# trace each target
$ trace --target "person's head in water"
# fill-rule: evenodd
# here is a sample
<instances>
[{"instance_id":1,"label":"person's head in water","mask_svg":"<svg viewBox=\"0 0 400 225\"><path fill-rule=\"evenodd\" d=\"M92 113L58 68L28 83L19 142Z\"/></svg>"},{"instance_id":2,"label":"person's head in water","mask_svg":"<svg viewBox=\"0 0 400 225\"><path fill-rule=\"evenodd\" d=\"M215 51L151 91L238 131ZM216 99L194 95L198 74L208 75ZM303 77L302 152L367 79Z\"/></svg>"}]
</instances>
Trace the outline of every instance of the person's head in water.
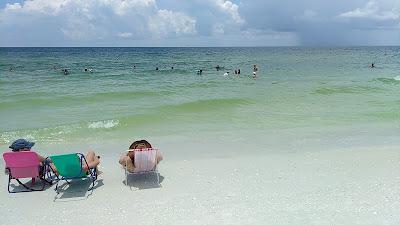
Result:
<instances>
[{"instance_id":1,"label":"person's head in water","mask_svg":"<svg viewBox=\"0 0 400 225\"><path fill-rule=\"evenodd\" d=\"M156 70L159 70L158 66L157 68L156 66Z\"/></svg>"}]
</instances>

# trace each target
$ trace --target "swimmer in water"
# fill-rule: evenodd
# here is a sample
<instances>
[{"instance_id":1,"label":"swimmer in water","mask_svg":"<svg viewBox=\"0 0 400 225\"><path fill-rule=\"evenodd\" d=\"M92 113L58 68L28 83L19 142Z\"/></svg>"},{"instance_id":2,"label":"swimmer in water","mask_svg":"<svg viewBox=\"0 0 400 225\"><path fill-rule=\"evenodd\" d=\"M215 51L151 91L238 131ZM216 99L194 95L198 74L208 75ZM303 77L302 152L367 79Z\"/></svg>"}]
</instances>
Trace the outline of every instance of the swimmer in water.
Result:
<instances>
[{"instance_id":1,"label":"swimmer in water","mask_svg":"<svg viewBox=\"0 0 400 225\"><path fill-rule=\"evenodd\" d=\"M253 68L253 72L257 72L258 70L257 65L254 65Z\"/></svg>"},{"instance_id":2,"label":"swimmer in water","mask_svg":"<svg viewBox=\"0 0 400 225\"><path fill-rule=\"evenodd\" d=\"M217 71L219 71L221 67L218 65L215 67Z\"/></svg>"},{"instance_id":3,"label":"swimmer in water","mask_svg":"<svg viewBox=\"0 0 400 225\"><path fill-rule=\"evenodd\" d=\"M370 68L375 68L375 67L374 63L371 63Z\"/></svg>"},{"instance_id":4,"label":"swimmer in water","mask_svg":"<svg viewBox=\"0 0 400 225\"><path fill-rule=\"evenodd\" d=\"M253 75L254 80L257 76L256 71L254 71L253 74Z\"/></svg>"},{"instance_id":5,"label":"swimmer in water","mask_svg":"<svg viewBox=\"0 0 400 225\"><path fill-rule=\"evenodd\" d=\"M229 72L226 72L226 74L225 72L223 76L226 76L224 77L229 76Z\"/></svg>"}]
</instances>

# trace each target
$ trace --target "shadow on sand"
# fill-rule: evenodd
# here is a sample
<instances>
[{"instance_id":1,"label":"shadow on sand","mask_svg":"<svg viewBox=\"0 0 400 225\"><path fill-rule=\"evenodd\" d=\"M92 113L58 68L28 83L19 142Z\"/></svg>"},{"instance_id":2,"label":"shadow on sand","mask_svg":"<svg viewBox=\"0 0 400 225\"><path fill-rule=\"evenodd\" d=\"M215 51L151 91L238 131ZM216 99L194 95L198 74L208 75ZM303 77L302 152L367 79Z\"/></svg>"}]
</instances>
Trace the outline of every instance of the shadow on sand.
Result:
<instances>
[{"instance_id":1,"label":"shadow on sand","mask_svg":"<svg viewBox=\"0 0 400 225\"><path fill-rule=\"evenodd\" d=\"M27 179L22 179L24 178L20 179L19 179L23 184L30 188L32 188L38 190L42 188L43 182L45 183L43 190L44 191L48 189L53 185L49 183L44 181L37 178L36 178L34 183L32 183L32 179L31 178ZM10 191L17 192L21 192L27 191L27 189L21 185L19 184L14 180L12 180L10 186Z\"/></svg>"},{"instance_id":2,"label":"shadow on sand","mask_svg":"<svg viewBox=\"0 0 400 225\"><path fill-rule=\"evenodd\" d=\"M104 185L102 178L96 181L94 187L90 190L88 190L92 184L92 183L91 179L76 179L69 182L69 184L63 180L59 182L63 182L58 188L59 193L55 195L54 201L75 201L84 200L88 198L92 194L94 190Z\"/></svg>"},{"instance_id":3,"label":"shadow on sand","mask_svg":"<svg viewBox=\"0 0 400 225\"><path fill-rule=\"evenodd\" d=\"M131 190L136 190L149 189L158 188L162 187L161 183L163 182L164 178L164 177L160 175L159 178L159 182L158 184L156 174L152 173L147 173L145 174L128 174L128 181L124 180L122 183L125 185L129 186Z\"/></svg>"}]
</instances>

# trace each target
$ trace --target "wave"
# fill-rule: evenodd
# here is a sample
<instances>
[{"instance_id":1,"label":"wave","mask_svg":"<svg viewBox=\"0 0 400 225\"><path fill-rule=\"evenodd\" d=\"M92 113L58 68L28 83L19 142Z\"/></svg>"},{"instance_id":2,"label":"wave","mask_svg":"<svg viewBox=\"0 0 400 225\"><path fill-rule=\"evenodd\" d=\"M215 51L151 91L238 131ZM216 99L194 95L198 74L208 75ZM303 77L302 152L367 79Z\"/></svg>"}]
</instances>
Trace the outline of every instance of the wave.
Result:
<instances>
[{"instance_id":1,"label":"wave","mask_svg":"<svg viewBox=\"0 0 400 225\"><path fill-rule=\"evenodd\" d=\"M362 93L366 93L377 92L382 90L383 89L374 87L366 86L348 86L346 87L330 87L320 88L314 91L314 94L326 95L337 94L343 94Z\"/></svg>"},{"instance_id":2,"label":"wave","mask_svg":"<svg viewBox=\"0 0 400 225\"><path fill-rule=\"evenodd\" d=\"M18 138L24 138L35 141L58 142L69 140L71 138L77 138L81 137L85 134L89 133L93 134L94 130L101 132L102 131L113 129L117 128L122 123L117 119L112 119L108 120L104 120L87 122L75 123L71 124L59 125L54 127L38 128L19 130L0 132L0 144L7 144Z\"/></svg>"},{"instance_id":3,"label":"wave","mask_svg":"<svg viewBox=\"0 0 400 225\"><path fill-rule=\"evenodd\" d=\"M30 107L46 105L47 106L64 106L70 104L77 104L75 103L86 104L100 102L110 100L114 100L118 101L136 98L149 97L164 96L173 93L172 91L129 91L125 92L113 92L97 93L85 95L56 96L51 93L43 94L38 94L37 96L34 94L27 98L25 94L20 94L13 96L20 99L13 99L10 97L0 101L0 109L3 109L17 107L22 107L26 108Z\"/></svg>"},{"instance_id":4,"label":"wave","mask_svg":"<svg viewBox=\"0 0 400 225\"><path fill-rule=\"evenodd\" d=\"M252 104L252 101L242 98L224 98L220 99L214 99L200 100L173 105L163 106L160 109L160 111L184 112L194 112L205 111L223 109L227 109L231 107L235 107L239 106Z\"/></svg>"},{"instance_id":5,"label":"wave","mask_svg":"<svg viewBox=\"0 0 400 225\"><path fill-rule=\"evenodd\" d=\"M115 127L119 125L119 120L106 120L102 121L91 122L88 124L88 128L94 129L98 129L105 128L107 129Z\"/></svg>"},{"instance_id":6,"label":"wave","mask_svg":"<svg viewBox=\"0 0 400 225\"><path fill-rule=\"evenodd\" d=\"M385 84L400 84L400 75L396 76L392 78L377 78L372 81L378 81Z\"/></svg>"}]
</instances>

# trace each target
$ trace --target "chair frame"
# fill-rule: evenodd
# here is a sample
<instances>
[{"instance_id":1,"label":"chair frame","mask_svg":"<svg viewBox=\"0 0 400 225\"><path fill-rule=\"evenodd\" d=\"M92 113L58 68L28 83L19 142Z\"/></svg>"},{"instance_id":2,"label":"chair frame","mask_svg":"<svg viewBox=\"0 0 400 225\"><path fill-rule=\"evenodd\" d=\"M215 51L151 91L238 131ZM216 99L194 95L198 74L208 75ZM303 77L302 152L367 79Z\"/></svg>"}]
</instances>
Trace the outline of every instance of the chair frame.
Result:
<instances>
[{"instance_id":1,"label":"chair frame","mask_svg":"<svg viewBox=\"0 0 400 225\"><path fill-rule=\"evenodd\" d=\"M43 169L43 174L40 174L40 171L37 172L39 172L39 176L35 177L31 177L33 185L35 182L35 178L39 178L41 180L42 184L41 188L37 189L36 189L29 187L20 181L19 178L17 178L13 177L12 173L10 168L8 167L5 168L8 174L8 182L7 187L8 193L15 193L26 192L43 191L44 189L46 184L53 185L52 180L50 180L50 181L46 179L46 173L50 178L49 173L49 166L46 162L42 165ZM10 188L11 182L12 180L16 180L19 184L25 188L25 190L17 191L11 191ZM40 162L37 169L40 170ZM31 151L29 152L33 152L35 151ZM30 177L25 177L28 178Z\"/></svg>"},{"instance_id":2,"label":"chair frame","mask_svg":"<svg viewBox=\"0 0 400 225\"><path fill-rule=\"evenodd\" d=\"M128 186L128 175L137 175L153 173L156 174L157 180L157 184L160 185L160 182L158 168L158 162L156 162L154 167L152 170L146 171L136 172L132 172L128 171L127 166L128 161L126 159L125 164L125 186ZM145 151L154 150L158 151L158 149L150 148L147 148L143 149L131 149L126 151ZM157 161L157 154L155 160ZM128 160L130 160L129 158Z\"/></svg>"},{"instance_id":3,"label":"chair frame","mask_svg":"<svg viewBox=\"0 0 400 225\"><path fill-rule=\"evenodd\" d=\"M73 153L71 154L75 154L79 157L80 165L81 169L79 175L78 175L74 177L65 177L57 173L52 169L51 168L52 171L55 175L56 179L56 186L55 190L59 195L59 190L58 188L59 182L63 180L67 182L66 183L70 184L70 181L76 179L92 179L92 183L88 191L90 191L94 188L95 184L95 182L97 179L97 172L95 168L89 168L89 166L84 155L81 153ZM85 163L88 169L86 177L82 177L81 175L83 171L83 163Z\"/></svg>"}]
</instances>

